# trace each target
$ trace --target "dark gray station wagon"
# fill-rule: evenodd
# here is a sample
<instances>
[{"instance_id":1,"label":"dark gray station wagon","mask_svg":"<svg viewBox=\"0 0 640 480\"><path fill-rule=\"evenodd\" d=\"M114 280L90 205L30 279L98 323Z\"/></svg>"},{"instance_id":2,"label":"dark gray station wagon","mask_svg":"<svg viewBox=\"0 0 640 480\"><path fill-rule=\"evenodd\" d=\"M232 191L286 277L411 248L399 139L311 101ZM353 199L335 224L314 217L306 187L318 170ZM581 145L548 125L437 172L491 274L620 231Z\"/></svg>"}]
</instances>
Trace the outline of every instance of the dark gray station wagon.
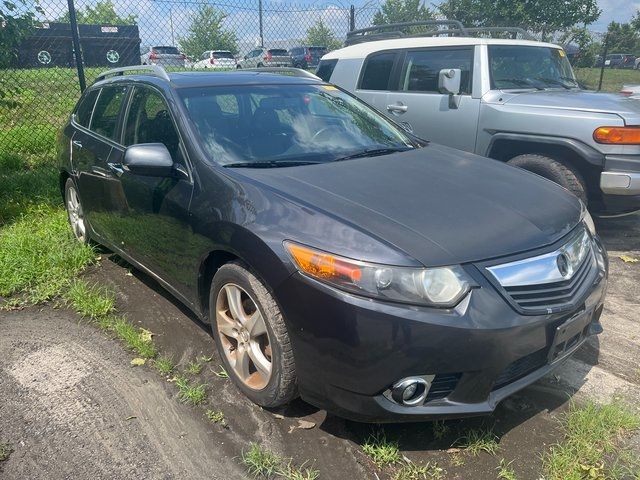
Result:
<instances>
[{"instance_id":1,"label":"dark gray station wagon","mask_svg":"<svg viewBox=\"0 0 640 480\"><path fill-rule=\"evenodd\" d=\"M607 280L607 258L585 206L564 188L528 172L415 138L351 95L300 70L291 75L252 72L167 74L156 66L128 76L125 69L109 72L85 91L60 137L60 185L77 240L101 243L153 277L211 327L222 361L239 389L259 406L274 407L301 396L305 401L345 417L366 421L397 421L489 414L503 398L544 376L601 329L599 322Z\"/></svg>"}]
</instances>

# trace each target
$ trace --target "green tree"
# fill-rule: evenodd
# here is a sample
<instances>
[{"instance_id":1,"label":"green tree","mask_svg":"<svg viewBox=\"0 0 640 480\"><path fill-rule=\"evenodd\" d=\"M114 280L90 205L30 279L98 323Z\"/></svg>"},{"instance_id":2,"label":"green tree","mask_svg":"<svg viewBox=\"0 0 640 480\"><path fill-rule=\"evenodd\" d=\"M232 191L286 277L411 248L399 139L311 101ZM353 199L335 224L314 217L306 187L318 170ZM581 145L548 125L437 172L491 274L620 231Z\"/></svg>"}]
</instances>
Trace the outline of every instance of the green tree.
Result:
<instances>
[{"instance_id":1,"label":"green tree","mask_svg":"<svg viewBox=\"0 0 640 480\"><path fill-rule=\"evenodd\" d=\"M17 50L24 38L31 34L36 25L35 15L44 13L37 3L31 4L24 0L19 0L15 1L9 0L0 0L0 67L7 67L14 61L17 55ZM0 99L5 98L5 93L8 91L7 87L0 84Z\"/></svg>"},{"instance_id":2,"label":"green tree","mask_svg":"<svg viewBox=\"0 0 640 480\"><path fill-rule=\"evenodd\" d=\"M329 50L334 50L339 48L343 45L336 37L333 31L327 27L321 19L307 30L305 42L307 45L318 46L325 46Z\"/></svg>"},{"instance_id":3,"label":"green tree","mask_svg":"<svg viewBox=\"0 0 640 480\"><path fill-rule=\"evenodd\" d=\"M100 0L93 6L88 5L83 9L76 10L77 23L82 24L119 25L135 25L137 22L137 17L134 15L121 16L117 14L112 0ZM63 23L69 23L69 12L56 20Z\"/></svg>"},{"instance_id":4,"label":"green tree","mask_svg":"<svg viewBox=\"0 0 640 480\"><path fill-rule=\"evenodd\" d=\"M203 5L191 18L192 22L186 36L179 39L179 43L181 48L184 53L191 57L198 58L204 52L208 50L228 50L237 55L238 49L237 38L235 33L224 29L222 25L227 15L213 6Z\"/></svg>"},{"instance_id":5,"label":"green tree","mask_svg":"<svg viewBox=\"0 0 640 480\"><path fill-rule=\"evenodd\" d=\"M433 18L433 12L428 8L422 4L422 0L385 0L380 9L374 16L373 21L373 25L381 25L393 23L428 20Z\"/></svg>"},{"instance_id":6,"label":"green tree","mask_svg":"<svg viewBox=\"0 0 640 480\"><path fill-rule=\"evenodd\" d=\"M515 2L511 0L445 0L438 8L439 12L447 18L460 20L464 25L482 27L504 26L521 27L533 33L539 34L544 39L548 39L550 35L560 31L564 31L579 24L586 26L597 20L601 13L596 0L531 0L524 2Z\"/></svg>"},{"instance_id":7,"label":"green tree","mask_svg":"<svg viewBox=\"0 0 640 480\"><path fill-rule=\"evenodd\" d=\"M640 55L640 30L635 26L639 23L636 16L630 23L625 23L611 22L608 27L608 53L631 53L636 55Z\"/></svg>"}]
</instances>

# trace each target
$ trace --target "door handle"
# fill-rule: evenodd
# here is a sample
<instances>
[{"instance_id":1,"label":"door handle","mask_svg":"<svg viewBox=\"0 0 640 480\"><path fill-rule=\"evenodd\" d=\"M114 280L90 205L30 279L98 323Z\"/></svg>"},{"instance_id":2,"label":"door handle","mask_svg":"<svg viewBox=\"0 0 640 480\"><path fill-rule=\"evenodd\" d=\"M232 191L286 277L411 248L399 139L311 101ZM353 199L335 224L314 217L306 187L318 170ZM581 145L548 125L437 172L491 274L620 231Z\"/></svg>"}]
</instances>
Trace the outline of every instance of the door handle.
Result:
<instances>
[{"instance_id":1,"label":"door handle","mask_svg":"<svg viewBox=\"0 0 640 480\"><path fill-rule=\"evenodd\" d=\"M72 143L74 146L80 149L83 148L82 142L78 140L73 140Z\"/></svg>"},{"instance_id":2,"label":"door handle","mask_svg":"<svg viewBox=\"0 0 640 480\"><path fill-rule=\"evenodd\" d=\"M123 164L115 163L107 163L108 167L118 176L120 176L124 173L124 169L122 165Z\"/></svg>"},{"instance_id":3,"label":"door handle","mask_svg":"<svg viewBox=\"0 0 640 480\"><path fill-rule=\"evenodd\" d=\"M408 106L404 105L397 105L391 104L393 105L387 105L387 110L390 112L399 113L403 113L407 112L408 108Z\"/></svg>"}]
</instances>

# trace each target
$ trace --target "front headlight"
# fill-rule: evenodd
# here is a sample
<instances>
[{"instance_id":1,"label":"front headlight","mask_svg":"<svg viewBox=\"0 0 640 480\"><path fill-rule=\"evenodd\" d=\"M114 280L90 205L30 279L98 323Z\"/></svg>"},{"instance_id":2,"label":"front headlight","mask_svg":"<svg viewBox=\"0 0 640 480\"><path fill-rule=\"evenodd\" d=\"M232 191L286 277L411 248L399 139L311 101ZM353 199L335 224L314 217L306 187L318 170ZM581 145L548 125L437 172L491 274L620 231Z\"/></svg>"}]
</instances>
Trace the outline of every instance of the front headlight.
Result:
<instances>
[{"instance_id":1,"label":"front headlight","mask_svg":"<svg viewBox=\"0 0 640 480\"><path fill-rule=\"evenodd\" d=\"M448 308L454 307L469 291L473 283L459 265L430 268L421 268L390 266L358 261L325 252L285 240L284 244L299 271L309 276L339 288L363 295L386 300Z\"/></svg>"},{"instance_id":2,"label":"front headlight","mask_svg":"<svg viewBox=\"0 0 640 480\"><path fill-rule=\"evenodd\" d=\"M596 235L596 231L595 224L589 212L588 211L586 206L581 201L581 209L582 207L581 216L581 220L585 225L588 229L592 235Z\"/></svg>"}]
</instances>

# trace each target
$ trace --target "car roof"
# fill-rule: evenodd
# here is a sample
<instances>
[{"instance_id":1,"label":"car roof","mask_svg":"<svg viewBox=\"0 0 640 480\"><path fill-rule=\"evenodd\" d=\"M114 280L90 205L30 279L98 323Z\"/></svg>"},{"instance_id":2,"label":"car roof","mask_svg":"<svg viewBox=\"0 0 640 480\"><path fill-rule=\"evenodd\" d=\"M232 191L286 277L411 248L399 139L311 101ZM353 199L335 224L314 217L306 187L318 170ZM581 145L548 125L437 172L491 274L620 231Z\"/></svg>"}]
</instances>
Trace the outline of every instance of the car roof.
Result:
<instances>
[{"instance_id":1,"label":"car roof","mask_svg":"<svg viewBox=\"0 0 640 480\"><path fill-rule=\"evenodd\" d=\"M162 86L168 86L176 88L243 85L314 84L325 83L310 77L300 77L289 75L285 75L268 72L244 71L232 71L230 72L179 72L169 73L170 83L154 75L139 74L114 76L95 83L94 86L99 86L127 81L134 82L144 82Z\"/></svg>"},{"instance_id":2,"label":"car roof","mask_svg":"<svg viewBox=\"0 0 640 480\"><path fill-rule=\"evenodd\" d=\"M413 38L402 38L365 42L353 45L330 52L322 58L325 59L363 58L372 53L384 50L423 47L448 46L500 45L535 46L539 47L562 48L556 44L527 40L496 39L484 38L458 37L415 37Z\"/></svg>"}]
</instances>

